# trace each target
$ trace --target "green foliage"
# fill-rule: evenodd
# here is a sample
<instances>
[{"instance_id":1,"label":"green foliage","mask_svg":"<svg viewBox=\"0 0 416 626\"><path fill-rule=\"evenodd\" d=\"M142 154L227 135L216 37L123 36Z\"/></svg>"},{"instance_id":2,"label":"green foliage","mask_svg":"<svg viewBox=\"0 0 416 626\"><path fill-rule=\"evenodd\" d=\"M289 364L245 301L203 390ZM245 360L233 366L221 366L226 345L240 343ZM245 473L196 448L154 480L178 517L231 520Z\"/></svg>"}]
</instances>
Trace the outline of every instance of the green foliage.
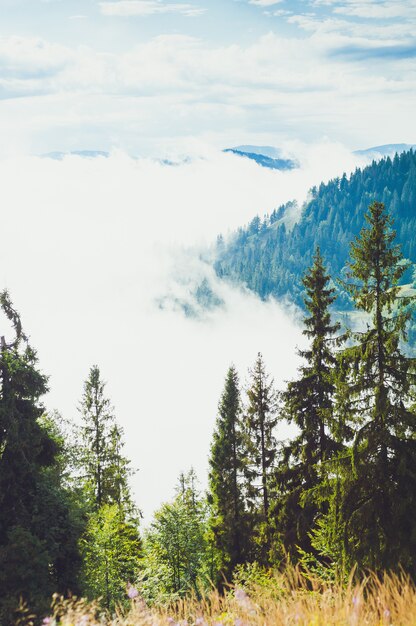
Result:
<instances>
[{"instance_id":1,"label":"green foliage","mask_svg":"<svg viewBox=\"0 0 416 626\"><path fill-rule=\"evenodd\" d=\"M225 383L225 387L219 404L218 415L211 448L209 483L211 511L210 524L218 556L219 584L224 580L231 580L231 575L236 565L245 561L247 531L243 487L243 474L245 458L244 440L241 425L241 403L238 376L235 368L231 366L228 371Z\"/></svg>"},{"instance_id":2,"label":"green foliage","mask_svg":"<svg viewBox=\"0 0 416 626\"><path fill-rule=\"evenodd\" d=\"M402 353L402 343L406 338L406 327L410 317L409 298L400 296L399 283L407 269L399 246L395 244L395 234L391 227L392 222L382 203L374 202L366 216L367 224L351 247L351 257L348 274L349 283L344 284L358 308L368 314L371 320L365 331L351 333L352 344L344 349L339 358L337 410L343 421L350 423L355 432L351 460L343 469L343 489L341 493L341 510L344 527L345 550L351 562L374 569L395 569L400 562L408 571L416 572L415 552L416 530L412 513L416 505L416 447L415 432L416 416L411 408L416 379L416 361Z\"/></svg>"},{"instance_id":3,"label":"green foliage","mask_svg":"<svg viewBox=\"0 0 416 626\"><path fill-rule=\"evenodd\" d=\"M163 504L155 514L154 519L144 537L144 555L139 587L142 595L149 602L168 602L192 592L198 596L208 586L212 572L212 552L208 539L208 515L206 503L199 494L195 484L196 478L192 469L188 474L181 476L176 496L172 502Z\"/></svg>"},{"instance_id":4,"label":"green foliage","mask_svg":"<svg viewBox=\"0 0 416 626\"><path fill-rule=\"evenodd\" d=\"M283 592L282 581L276 575L276 571L260 565L256 562L239 565L235 568L233 579L233 585L238 589L244 589L251 598L259 595L263 596L267 595L271 598L277 599L281 597Z\"/></svg>"},{"instance_id":5,"label":"green foliage","mask_svg":"<svg viewBox=\"0 0 416 626\"><path fill-rule=\"evenodd\" d=\"M137 528L134 524L127 522L121 508L116 505L104 504L90 515L86 530L80 542L83 559L83 567L84 593L92 600L101 598L106 608L111 609L127 600L126 593L127 584L137 577L139 562L138 558L141 552L141 542Z\"/></svg>"},{"instance_id":6,"label":"green foliage","mask_svg":"<svg viewBox=\"0 0 416 626\"><path fill-rule=\"evenodd\" d=\"M116 504L130 510L132 505L128 482L128 478L131 473L129 460L122 455L123 441L123 431L116 423L114 411L110 401L105 395L105 384L102 379L98 366L93 366L84 385L84 391L80 408L83 420L78 447L80 477L93 508L98 508L105 504Z\"/></svg>"},{"instance_id":7,"label":"green foliage","mask_svg":"<svg viewBox=\"0 0 416 626\"><path fill-rule=\"evenodd\" d=\"M15 335L11 341L1 336L0 371L0 621L6 623L12 621L12 612L19 603L19 598L26 600L34 610L41 611L48 605L51 594L55 592L66 593L70 590L77 593L77 572L79 565L77 542L79 528L72 513L71 499L62 486L59 458L60 442L51 432L42 418L44 410L39 398L47 391L47 379L38 371L36 354L27 342L18 313L14 309L7 292L2 292L0 296L1 309L11 323Z\"/></svg>"},{"instance_id":8,"label":"green foliage","mask_svg":"<svg viewBox=\"0 0 416 626\"><path fill-rule=\"evenodd\" d=\"M303 333L310 341L310 348L298 352L306 363L299 370L300 376L298 380L290 382L282 395L283 403L283 414L289 423L295 423L299 432L284 448L276 474L276 480L279 494L274 505L275 525L286 551L293 553L311 551L310 535L318 514L324 513L316 492L322 481L322 466L341 449L339 424L335 424L333 412L335 355L334 347L338 342L336 335L340 325L331 323L329 308L335 302L334 288L329 285L330 279L326 272L321 254L318 247L312 266L302 280L306 290L305 305L309 315L305 316Z\"/></svg>"},{"instance_id":9,"label":"green foliage","mask_svg":"<svg viewBox=\"0 0 416 626\"><path fill-rule=\"evenodd\" d=\"M246 506L251 519L253 543L251 559L258 560L263 564L268 562L271 545L271 531L270 512L271 494L277 451L277 446L274 434L277 421L277 400L272 381L266 372L262 356L259 352L254 366L250 373L251 379L247 394L248 401L243 415L243 426L245 438L246 457L244 465Z\"/></svg>"},{"instance_id":10,"label":"green foliage","mask_svg":"<svg viewBox=\"0 0 416 626\"><path fill-rule=\"evenodd\" d=\"M363 169L357 169L349 178L345 175L313 188L310 193L311 198L302 208L299 221L292 227L290 218L293 208L293 202L276 210L262 222L257 216L247 227L238 230L228 242L221 240L217 250L215 268L218 275L246 285L264 299L271 295L277 298L288 297L302 307L304 295L301 278L312 264L314 252L318 246L326 260L327 268L334 281L343 276L348 258L350 242L357 236L364 224L364 216L368 206L374 199L384 203L397 225L397 241L402 245L404 257L416 262L416 215L414 210L416 181L416 153L410 150L392 158L388 157ZM338 309L344 310L352 308L350 295L338 285Z\"/></svg>"},{"instance_id":11,"label":"green foliage","mask_svg":"<svg viewBox=\"0 0 416 626\"><path fill-rule=\"evenodd\" d=\"M123 442L122 438L123 432L116 422L113 409L109 400L105 395L105 384L102 380L99 367L93 366L85 383L81 407L83 422L77 448L78 460L76 466L82 487L78 493L83 503L87 520L87 527L80 543L83 559L82 577L83 583L83 591L91 599L101 597L106 609L113 609L119 603L126 599L126 584L137 576L139 560L141 556L141 543L138 530L138 512L132 500L129 486L130 462L122 455Z\"/></svg>"}]
</instances>

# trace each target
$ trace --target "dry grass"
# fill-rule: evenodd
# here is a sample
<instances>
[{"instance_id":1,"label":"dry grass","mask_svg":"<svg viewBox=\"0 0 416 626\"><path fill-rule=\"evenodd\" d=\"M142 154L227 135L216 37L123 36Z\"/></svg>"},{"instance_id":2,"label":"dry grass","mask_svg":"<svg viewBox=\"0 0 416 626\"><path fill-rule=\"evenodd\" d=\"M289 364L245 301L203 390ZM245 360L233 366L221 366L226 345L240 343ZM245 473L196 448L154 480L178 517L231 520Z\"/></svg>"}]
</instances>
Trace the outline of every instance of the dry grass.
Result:
<instances>
[{"instance_id":1,"label":"dry grass","mask_svg":"<svg viewBox=\"0 0 416 626\"><path fill-rule=\"evenodd\" d=\"M139 599L132 600L130 610L109 617L99 613L96 606L90 605L83 601L55 599L52 617L44 621L45 625L78 626L176 626L356 626L360 625L377 626L416 626L416 588L405 575L387 575L381 580L375 576L369 576L359 584L352 583L345 588L326 584L301 575L297 570L289 570L275 577L274 584L251 589L249 595L244 589L232 589L223 597L214 591L202 600L190 599L184 600L168 608L149 608Z\"/></svg>"}]
</instances>

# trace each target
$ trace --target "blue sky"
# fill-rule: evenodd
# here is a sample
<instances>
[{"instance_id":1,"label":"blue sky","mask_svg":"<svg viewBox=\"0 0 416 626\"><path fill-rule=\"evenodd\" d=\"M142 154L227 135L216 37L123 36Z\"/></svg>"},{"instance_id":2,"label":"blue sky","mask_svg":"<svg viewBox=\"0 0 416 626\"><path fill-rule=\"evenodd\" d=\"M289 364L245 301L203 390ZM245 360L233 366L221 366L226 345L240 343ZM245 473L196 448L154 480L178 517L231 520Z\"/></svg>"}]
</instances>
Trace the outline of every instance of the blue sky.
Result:
<instances>
[{"instance_id":1,"label":"blue sky","mask_svg":"<svg viewBox=\"0 0 416 626\"><path fill-rule=\"evenodd\" d=\"M158 154L172 150L189 150L201 143L221 147L241 143L282 144L295 141L314 142L326 137L354 148L390 142L416 142L416 130L414 122L416 75L416 0L91 0L0 0L0 133L3 138L1 152L37 153L55 150L119 148L135 154Z\"/></svg>"}]
</instances>

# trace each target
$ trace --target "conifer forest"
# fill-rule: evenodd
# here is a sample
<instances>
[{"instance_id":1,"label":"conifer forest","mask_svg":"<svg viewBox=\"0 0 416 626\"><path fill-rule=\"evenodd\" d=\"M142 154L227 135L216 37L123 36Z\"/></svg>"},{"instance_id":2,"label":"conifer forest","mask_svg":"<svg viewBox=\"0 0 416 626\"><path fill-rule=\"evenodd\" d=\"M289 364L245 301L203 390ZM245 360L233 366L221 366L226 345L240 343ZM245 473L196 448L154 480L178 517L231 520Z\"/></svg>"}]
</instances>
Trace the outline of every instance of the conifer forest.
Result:
<instances>
[{"instance_id":1,"label":"conifer forest","mask_svg":"<svg viewBox=\"0 0 416 626\"><path fill-rule=\"evenodd\" d=\"M123 620L124 611L135 610L144 623L256 624L265 596L283 606L291 596L284 588L283 578L313 601L335 587L344 598L357 587L366 598L384 597L379 589L399 587L396 608L416 582L416 359L414 355L414 306L416 156L412 150L314 189L295 226L289 230L284 220L285 206L263 220L257 218L226 240L219 236L214 266L221 279L240 281L264 298L290 293L301 314L305 346L299 352L298 376L278 388L260 352L249 370L248 385L241 384L242 375L232 363L225 375L210 448L208 477L199 477L191 467L178 477L174 497L160 506L149 525L141 524L140 496L137 503L131 492L132 463L124 451L125 436L107 392L105 374L98 365L85 365L85 382L79 392L78 421L44 408L49 383L36 354L36 337L29 337L24 315L6 289L0 295L2 314L0 365L0 623L93 623L93 613ZM277 616L268 623L331 624L412 624L390 618L392 609L374 607L378 621L342 621L342 608L338 606L339 622L304 614L293 622ZM208 605L212 618L187 614L186 601ZM231 594L244 616L237 619L229 605ZM96 605L62 605L75 597ZM279 352L279 328L269 341ZM347 600L357 612L357 594ZM148 621L154 609L166 611ZM280 437L282 423L291 436ZM51 597L55 598L55 614L51 617ZM251 604L258 593L256 609Z\"/></svg>"}]
</instances>

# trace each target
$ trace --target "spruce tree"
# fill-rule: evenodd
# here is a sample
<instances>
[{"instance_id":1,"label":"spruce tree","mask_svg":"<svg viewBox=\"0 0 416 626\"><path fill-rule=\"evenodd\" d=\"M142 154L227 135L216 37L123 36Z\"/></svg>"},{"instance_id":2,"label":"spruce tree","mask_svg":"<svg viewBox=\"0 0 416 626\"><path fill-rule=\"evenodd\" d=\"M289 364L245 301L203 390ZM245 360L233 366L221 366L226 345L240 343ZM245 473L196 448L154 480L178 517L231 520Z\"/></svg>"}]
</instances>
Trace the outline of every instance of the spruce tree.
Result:
<instances>
[{"instance_id":1,"label":"spruce tree","mask_svg":"<svg viewBox=\"0 0 416 626\"><path fill-rule=\"evenodd\" d=\"M268 563L271 540L270 509L272 493L272 485L277 451L274 433L277 422L277 400L272 381L266 371L261 353L259 353L254 366L250 371L251 382L246 394L248 400L243 419L245 438L246 457L244 467L246 483L246 501L253 529L254 548L252 557L264 563Z\"/></svg>"},{"instance_id":2,"label":"spruce tree","mask_svg":"<svg viewBox=\"0 0 416 626\"><path fill-rule=\"evenodd\" d=\"M220 580L231 580L232 573L236 565L244 561L244 545L245 541L244 524L245 516L242 483L244 463L244 455L243 436L241 430L241 402L238 377L235 367L231 366L227 373L224 390L219 403L217 420L212 442L210 460L209 490L211 509L211 525L218 554L218 565Z\"/></svg>"},{"instance_id":3,"label":"spruce tree","mask_svg":"<svg viewBox=\"0 0 416 626\"><path fill-rule=\"evenodd\" d=\"M125 588L127 581L137 575L141 553L141 543L138 528L138 511L132 500L129 484L130 462L122 453L123 444L123 430L117 425L112 404L105 394L105 385L98 367L93 365L84 386L84 391L80 408L83 420L79 445L79 453L80 461L78 470L84 485L84 496L87 500L87 527L81 542L83 561L82 575L84 592L91 599L96 599L97 595L102 595L106 608L112 608L125 597Z\"/></svg>"},{"instance_id":4,"label":"spruce tree","mask_svg":"<svg viewBox=\"0 0 416 626\"><path fill-rule=\"evenodd\" d=\"M322 510L317 503L317 495L316 489L322 481L326 463L340 447L334 435L334 431L339 439L339 434L333 420L334 374L336 359L334 351L339 324L331 322L330 307L335 301L335 289L330 286L330 278L326 272L322 257L318 248L314 256L313 263L303 279L305 291L304 303L308 314L304 319L304 328L303 333L311 342L307 349L298 351L299 356L306 362L299 370L300 378L289 383L283 395L284 415L287 420L297 426L298 434L284 449L276 476L280 496L276 506L276 524L286 550L293 552L298 546L304 550L310 550L310 533L317 517Z\"/></svg>"},{"instance_id":5,"label":"spruce tree","mask_svg":"<svg viewBox=\"0 0 416 626\"><path fill-rule=\"evenodd\" d=\"M71 515L70 500L62 486L62 480L58 459L60 444L42 419L44 411L40 398L47 392L47 379L39 370L35 351L31 348L23 331L20 316L14 308L7 292L1 292L0 297L0 312L4 313L12 329L0 333L1 348L0 353L0 623L7 624L13 622L13 611L18 608L20 598L27 602L30 608L39 614L49 605L52 593L77 592L77 569L79 565L79 555L77 547L77 528ZM13 339L8 335L14 332Z\"/></svg>"},{"instance_id":6,"label":"spruce tree","mask_svg":"<svg viewBox=\"0 0 416 626\"><path fill-rule=\"evenodd\" d=\"M105 504L115 504L129 508L131 504L131 499L128 482L131 473L129 460L122 454L123 443L123 430L117 425L114 410L109 399L105 395L105 383L102 379L99 368L95 365L91 369L88 377L84 384L84 390L80 407L82 418L79 446L81 474L92 505L96 509Z\"/></svg>"},{"instance_id":7,"label":"spruce tree","mask_svg":"<svg viewBox=\"0 0 416 626\"><path fill-rule=\"evenodd\" d=\"M385 211L383 203L373 202L366 217L367 225L352 245L348 276L349 282L345 286L351 295L357 308L367 316L367 327L364 331L351 333L353 344L341 353L338 381L338 410L342 418L348 420L356 430L350 465L345 468L342 492L341 510L344 523L345 550L350 562L376 569L397 568L399 564L416 574L416 527L414 515L416 504L416 416L411 409L412 394L416 380L416 361L404 354L402 342L406 339L406 328L410 317L409 298L402 294L399 283L409 265L404 260L399 246L395 245L395 233L392 229L392 221Z\"/></svg>"}]
</instances>

